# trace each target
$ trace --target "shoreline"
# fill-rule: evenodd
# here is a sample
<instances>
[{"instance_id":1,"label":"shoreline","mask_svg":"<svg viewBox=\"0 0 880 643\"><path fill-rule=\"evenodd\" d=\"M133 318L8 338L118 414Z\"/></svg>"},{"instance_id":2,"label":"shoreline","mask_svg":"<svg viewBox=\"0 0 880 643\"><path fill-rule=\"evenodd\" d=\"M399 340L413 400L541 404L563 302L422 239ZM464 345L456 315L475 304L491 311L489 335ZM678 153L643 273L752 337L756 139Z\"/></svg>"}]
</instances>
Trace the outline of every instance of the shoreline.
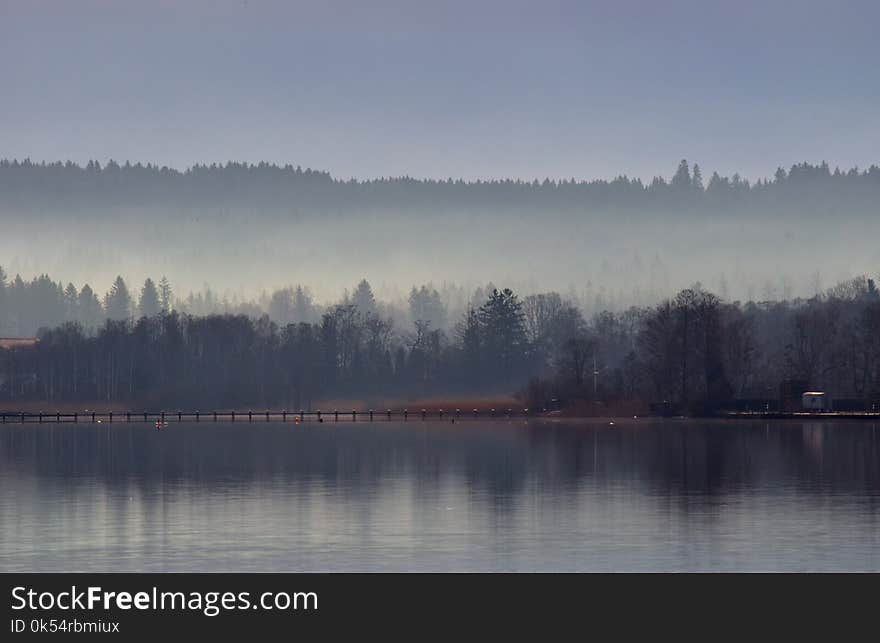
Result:
<instances>
[{"instance_id":1,"label":"shoreline","mask_svg":"<svg viewBox=\"0 0 880 643\"><path fill-rule=\"evenodd\" d=\"M0 409L0 424L118 423L149 422L166 425L170 423L226 422L235 423L280 422L284 423L315 422L450 421L536 419L628 421L642 419L699 420L719 419L776 420L880 420L880 411L855 412L849 411L797 412L722 412L711 415L659 415L655 414L613 415L583 415L554 411L534 410L520 407L446 408L405 408L378 409L287 410L283 409L253 410L123 410L116 408L46 411L35 409Z\"/></svg>"}]
</instances>

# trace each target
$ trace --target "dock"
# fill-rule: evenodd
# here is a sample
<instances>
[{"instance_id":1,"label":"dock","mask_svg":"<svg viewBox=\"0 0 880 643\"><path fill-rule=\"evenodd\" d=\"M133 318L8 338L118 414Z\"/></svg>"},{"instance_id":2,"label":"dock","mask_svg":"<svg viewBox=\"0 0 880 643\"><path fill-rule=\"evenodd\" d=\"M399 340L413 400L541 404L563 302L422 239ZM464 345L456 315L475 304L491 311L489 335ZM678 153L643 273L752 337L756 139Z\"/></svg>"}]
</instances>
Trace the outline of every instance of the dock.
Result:
<instances>
[{"instance_id":1,"label":"dock","mask_svg":"<svg viewBox=\"0 0 880 643\"><path fill-rule=\"evenodd\" d=\"M24 423L129 423L133 422L150 423L189 422L196 423L204 421L215 422L296 422L385 421L485 419L507 419L544 416L544 412L527 409L432 409L422 408L418 409L350 410L274 410L174 411L121 411L48 412L0 411L0 424Z\"/></svg>"},{"instance_id":2,"label":"dock","mask_svg":"<svg viewBox=\"0 0 880 643\"><path fill-rule=\"evenodd\" d=\"M491 419L514 419L552 417L553 414L542 409L517 408L457 409L405 409L329 410L290 410L144 411L90 411L76 412L0 411L0 424L46 424L156 423L164 425L170 423L228 422L233 423L282 422L330 422L423 421L434 420L445 421ZM869 420L880 421L880 411L726 411L710 417L725 419L776 420ZM663 417L655 415L642 415L645 419Z\"/></svg>"},{"instance_id":3,"label":"dock","mask_svg":"<svg viewBox=\"0 0 880 643\"><path fill-rule=\"evenodd\" d=\"M735 419L786 419L809 420L832 420L839 419L852 420L859 419L880 420L880 411L731 411L721 413L719 417Z\"/></svg>"}]
</instances>

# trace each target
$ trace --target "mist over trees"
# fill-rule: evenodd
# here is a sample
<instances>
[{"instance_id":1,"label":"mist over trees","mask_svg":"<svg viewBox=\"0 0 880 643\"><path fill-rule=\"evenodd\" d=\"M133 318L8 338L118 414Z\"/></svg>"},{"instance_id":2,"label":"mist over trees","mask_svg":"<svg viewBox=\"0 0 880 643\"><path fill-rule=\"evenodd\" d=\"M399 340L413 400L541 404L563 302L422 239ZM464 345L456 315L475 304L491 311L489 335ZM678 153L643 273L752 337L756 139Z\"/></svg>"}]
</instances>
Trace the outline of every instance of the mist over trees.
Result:
<instances>
[{"instance_id":1,"label":"mist over trees","mask_svg":"<svg viewBox=\"0 0 880 643\"><path fill-rule=\"evenodd\" d=\"M105 297L104 309L89 287L64 289L44 277L24 286L20 278L0 289L0 310L8 320L18 298L46 292L57 293L60 307L75 301L74 320L40 330L37 345L0 349L0 399L19 402L35 399L47 403L100 402L143 406L254 407L318 408L325 399L371 400L517 393L532 408L621 409L644 411L652 402L680 412L761 406L778 398L781 382L798 382L867 408L880 402L880 293L873 278L861 277L837 285L812 298L786 301L730 302L695 285L654 306L599 312L587 318L578 306L555 291L520 297L509 289L482 288L448 328L435 327L426 311L447 314L430 285L410 290L411 318L398 325L364 279L338 303L320 309L311 304L304 287L275 292L268 303L278 321L265 314L194 314L164 309L151 281L141 288L141 301L134 304L120 276ZM94 315L101 310L102 323L88 329L76 316ZM152 316L137 316L138 312L158 305L161 309ZM125 305L129 314L116 319Z\"/></svg>"},{"instance_id":2,"label":"mist over trees","mask_svg":"<svg viewBox=\"0 0 880 643\"><path fill-rule=\"evenodd\" d=\"M434 327L452 327L467 305L459 301L445 320L432 319L430 292L418 292L410 306L407 290L433 281L442 301L451 306L444 284L455 284L470 294L485 281L503 283L523 296L557 290L589 315L657 304L694 282L693 265L706 287L725 299L780 300L814 296L831 284L874 271L880 251L874 240L880 229L875 207L880 195L879 168L841 170L822 164L799 163L758 181L723 176L682 160L667 178L517 181L418 180L407 177L358 181L337 179L325 172L261 163L196 166L184 171L134 163L38 163L14 160L0 162L0 264L27 281L44 274L63 275L78 286L87 282L102 295L117 275L123 274L136 300L146 277L174 275L176 295L193 314L266 312L272 293L301 284L315 303L335 304L343 288L355 298L358 280L369 274L374 298L410 309L415 318L430 318ZM282 293L275 305L276 320L299 319Z\"/></svg>"},{"instance_id":3,"label":"mist over trees","mask_svg":"<svg viewBox=\"0 0 880 643\"><path fill-rule=\"evenodd\" d=\"M670 178L581 181L339 180L324 172L260 163L195 166L185 171L132 163L40 163L0 160L0 220L8 232L0 241L7 272L0 270L0 337L40 336L37 347L4 350L1 396L59 401L306 405L329 398L520 392L534 406L666 403L669 407L695 409L770 399L783 381L807 382L847 398L869 400L877 395L876 283L871 279L880 260L876 203L880 202L880 168L842 170L802 163L753 182L706 172L682 159ZM65 281L55 281L39 266L48 261L64 268Z\"/></svg>"},{"instance_id":4,"label":"mist over trees","mask_svg":"<svg viewBox=\"0 0 880 643\"><path fill-rule=\"evenodd\" d=\"M369 285L363 280L352 297L324 312L316 322L301 321L279 325L266 315L256 318L240 315L193 316L174 312L121 320L107 316L104 325L89 333L76 321L40 331L40 342L33 348L0 350L0 396L7 400L38 399L55 402L84 400L176 404L281 404L296 408L333 395L364 396L381 394L424 395L439 391L465 391L475 383L481 391L503 391L525 377L529 363L517 296L508 290L494 292L478 312L473 346L479 353L462 358L460 347L441 330L430 328L430 321L418 320L411 332L396 332L392 321L370 310ZM477 378L461 378L461 369L471 357L484 366ZM116 283L106 299L111 306L121 290Z\"/></svg>"},{"instance_id":5,"label":"mist over trees","mask_svg":"<svg viewBox=\"0 0 880 643\"><path fill-rule=\"evenodd\" d=\"M231 299L218 295L207 285L200 291L177 298L167 277L163 276L158 283L148 276L140 287L130 286L124 277L118 275L104 294L99 296L88 283L80 287L68 282L66 286L44 274L26 282L19 274L10 280L0 265L0 336L27 337L36 335L40 329L58 326L66 322L77 322L87 331L92 331L103 325L105 319L122 320L130 318L151 317L173 310L194 316L222 314L238 314L256 318L266 315L281 326L293 323L318 323L323 313L338 305L350 306L363 315L376 314L393 320L400 328L422 321L435 329L450 331L454 322L467 307L485 298L486 289L495 288L491 284L468 291L454 284L444 283L439 290L432 284L413 285L406 298L402 294L392 301L378 301L368 280L362 279L350 290L345 290L339 299L324 303L318 302L308 286L300 284L281 288L253 299Z\"/></svg>"},{"instance_id":6,"label":"mist over trees","mask_svg":"<svg viewBox=\"0 0 880 643\"><path fill-rule=\"evenodd\" d=\"M107 318L111 320L125 320L131 316L133 305L131 296L125 283L121 276L118 276L111 287L110 291L105 295L104 306Z\"/></svg>"}]
</instances>

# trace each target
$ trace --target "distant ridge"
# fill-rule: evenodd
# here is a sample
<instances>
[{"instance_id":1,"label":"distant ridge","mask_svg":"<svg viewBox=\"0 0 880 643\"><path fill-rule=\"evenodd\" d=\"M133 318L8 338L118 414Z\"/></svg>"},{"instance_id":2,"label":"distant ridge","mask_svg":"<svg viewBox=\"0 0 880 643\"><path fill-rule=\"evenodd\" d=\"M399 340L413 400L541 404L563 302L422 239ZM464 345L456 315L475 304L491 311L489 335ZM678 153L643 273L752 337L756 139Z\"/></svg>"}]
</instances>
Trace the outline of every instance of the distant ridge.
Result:
<instances>
[{"instance_id":1,"label":"distant ridge","mask_svg":"<svg viewBox=\"0 0 880 643\"><path fill-rule=\"evenodd\" d=\"M0 160L0 206L4 209L95 209L135 207L189 208L194 207L249 207L264 212L378 210L437 210L460 209L518 211L707 211L772 211L810 213L845 212L851 214L874 212L880 193L880 167L833 169L826 163L793 165L787 170L779 168L773 177L751 183L736 174L726 178L714 173L705 179L699 167L682 160L670 180L658 176L648 183L622 175L610 180L441 180L404 177L357 180L335 179L331 173L287 165L236 163L195 165L183 171L150 164L89 161L84 167L72 162L38 162L13 160Z\"/></svg>"}]
</instances>

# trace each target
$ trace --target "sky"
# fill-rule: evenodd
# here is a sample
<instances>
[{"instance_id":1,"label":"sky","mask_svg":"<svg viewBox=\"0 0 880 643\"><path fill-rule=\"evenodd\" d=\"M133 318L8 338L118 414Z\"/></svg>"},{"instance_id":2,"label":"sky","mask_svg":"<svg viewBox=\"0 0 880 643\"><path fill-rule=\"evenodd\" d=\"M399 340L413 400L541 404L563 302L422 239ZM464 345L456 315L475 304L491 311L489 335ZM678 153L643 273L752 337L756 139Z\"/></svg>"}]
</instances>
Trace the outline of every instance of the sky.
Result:
<instances>
[{"instance_id":1,"label":"sky","mask_svg":"<svg viewBox=\"0 0 880 643\"><path fill-rule=\"evenodd\" d=\"M705 170L756 178L796 162L825 160L845 168L880 163L880 38L876 37L880 6L876 1L776 0L724 2L449 0L443 2L335 0L310 1L228 0L147 1L0 0L0 157L40 160L133 160L177 167L230 160L285 163L326 170L338 177L591 178L670 176L681 157L700 164Z\"/></svg>"}]
</instances>

